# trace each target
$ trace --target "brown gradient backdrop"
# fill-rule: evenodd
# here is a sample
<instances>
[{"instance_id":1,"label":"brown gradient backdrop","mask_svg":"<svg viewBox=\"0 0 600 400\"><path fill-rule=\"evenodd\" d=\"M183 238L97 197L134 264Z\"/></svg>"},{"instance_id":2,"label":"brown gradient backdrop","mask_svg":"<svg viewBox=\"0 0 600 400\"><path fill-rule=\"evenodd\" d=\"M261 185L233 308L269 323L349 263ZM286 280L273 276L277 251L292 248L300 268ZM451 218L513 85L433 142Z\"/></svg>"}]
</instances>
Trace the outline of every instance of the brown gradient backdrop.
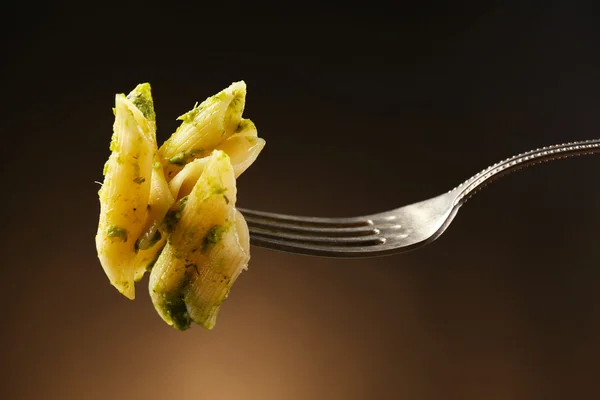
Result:
<instances>
[{"instance_id":1,"label":"brown gradient backdrop","mask_svg":"<svg viewBox=\"0 0 600 400\"><path fill-rule=\"evenodd\" d=\"M521 151L558 142L598 137L600 122L600 65L598 57L598 10L579 2L537 1L514 7L491 5L460 14L461 7L388 11L377 17L366 10L330 12L322 9L324 17L284 19L228 3L235 16L222 22L223 11L204 10L202 4L171 8L102 5L95 9L61 6L7 9L19 26L4 25L2 76L2 238L0 294L2 305L0 399L357 399L598 399L600 364L600 157L584 157L531 168L490 186L466 205L440 240L416 252L374 260L338 260L301 257L253 248L250 268L236 283L213 332L194 327L182 334L163 323L152 308L144 279L135 302L126 299L110 286L95 255L94 238L99 208L97 192L111 134L114 93L125 92L144 80L153 84L161 142L177 127L175 117L239 78L248 82L247 116L255 121L267 145L259 160L239 181L239 206L316 216L344 216L381 211L442 193L486 166Z\"/></svg>"}]
</instances>

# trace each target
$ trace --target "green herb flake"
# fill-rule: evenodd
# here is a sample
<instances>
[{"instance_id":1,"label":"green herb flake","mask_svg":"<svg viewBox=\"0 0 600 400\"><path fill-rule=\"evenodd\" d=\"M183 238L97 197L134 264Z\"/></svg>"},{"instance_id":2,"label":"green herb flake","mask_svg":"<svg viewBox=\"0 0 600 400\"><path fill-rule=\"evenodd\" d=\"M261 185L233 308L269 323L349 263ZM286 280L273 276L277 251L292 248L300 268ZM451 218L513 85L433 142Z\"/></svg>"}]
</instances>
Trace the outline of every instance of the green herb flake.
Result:
<instances>
[{"instance_id":1,"label":"green herb flake","mask_svg":"<svg viewBox=\"0 0 600 400\"><path fill-rule=\"evenodd\" d=\"M221 239L223 235L227 228L221 225L217 225L210 228L205 236L202 241L202 247L201 252L204 253L212 246L218 243Z\"/></svg>"},{"instance_id":2,"label":"green herb flake","mask_svg":"<svg viewBox=\"0 0 600 400\"><path fill-rule=\"evenodd\" d=\"M216 186L215 188L214 186L211 192L211 195L221 195L225 194L226 191L227 193L227 188L222 187L220 186Z\"/></svg>"},{"instance_id":3,"label":"green herb flake","mask_svg":"<svg viewBox=\"0 0 600 400\"><path fill-rule=\"evenodd\" d=\"M180 120L184 122L182 123L193 123L196 118L201 111L202 111L203 107L202 105L199 106L197 101L194 106L191 110L184 114L178 117L177 120Z\"/></svg>"},{"instance_id":4,"label":"green herb flake","mask_svg":"<svg viewBox=\"0 0 600 400\"><path fill-rule=\"evenodd\" d=\"M221 101L225 100L227 98L227 94L225 90L224 90L209 98L209 100L215 101L213 102Z\"/></svg>"},{"instance_id":5,"label":"green herb flake","mask_svg":"<svg viewBox=\"0 0 600 400\"><path fill-rule=\"evenodd\" d=\"M164 301L163 306L165 311L170 318L175 328L181 331L188 329L190 327L192 320L188 312L185 300L185 292L186 288L194 277L198 275L199 272L196 264L187 261L186 259L185 271L182 277L174 291L170 293L162 293L163 301Z\"/></svg>"},{"instance_id":6,"label":"green herb flake","mask_svg":"<svg viewBox=\"0 0 600 400\"><path fill-rule=\"evenodd\" d=\"M175 226L179 221L181 217L181 211L179 210L169 210L164 218L164 222L166 227L167 232L172 232L172 231Z\"/></svg>"},{"instance_id":7,"label":"green herb flake","mask_svg":"<svg viewBox=\"0 0 600 400\"><path fill-rule=\"evenodd\" d=\"M169 317L173 323L173 327L181 331L183 331L189 328L191 324L192 320L188 312L183 296L178 293L176 294L163 294L164 305L164 309L166 313Z\"/></svg>"},{"instance_id":8,"label":"green herb flake","mask_svg":"<svg viewBox=\"0 0 600 400\"><path fill-rule=\"evenodd\" d=\"M154 162L152 165L153 168L156 169L160 169L162 165L160 162Z\"/></svg>"},{"instance_id":9,"label":"green herb flake","mask_svg":"<svg viewBox=\"0 0 600 400\"><path fill-rule=\"evenodd\" d=\"M151 87L149 83L143 83L138 85L137 85L135 89L127 95L127 99L131 100L133 104L143 115L147 120L154 122L156 118L153 101L151 94Z\"/></svg>"},{"instance_id":10,"label":"green herb flake","mask_svg":"<svg viewBox=\"0 0 600 400\"><path fill-rule=\"evenodd\" d=\"M233 91L233 99L231 100L230 107L234 108L240 105L240 104L244 99L243 94L240 94L240 91Z\"/></svg>"},{"instance_id":11,"label":"green herb flake","mask_svg":"<svg viewBox=\"0 0 600 400\"><path fill-rule=\"evenodd\" d=\"M140 184L144 182L145 182L145 178L141 177L136 177L138 178L134 179L134 182L138 184Z\"/></svg>"},{"instance_id":12,"label":"green herb flake","mask_svg":"<svg viewBox=\"0 0 600 400\"><path fill-rule=\"evenodd\" d=\"M188 196L183 196L179 201L180 212L181 210L182 212L186 205L188 200Z\"/></svg>"},{"instance_id":13,"label":"green herb flake","mask_svg":"<svg viewBox=\"0 0 600 400\"><path fill-rule=\"evenodd\" d=\"M242 119L235 130L235 133L239 133L250 128L254 127L254 123L249 119Z\"/></svg>"},{"instance_id":14,"label":"green herb flake","mask_svg":"<svg viewBox=\"0 0 600 400\"><path fill-rule=\"evenodd\" d=\"M109 227L107 231L107 236L113 238L117 238L123 240L125 243L127 240L127 230L114 225L110 227Z\"/></svg>"},{"instance_id":15,"label":"green herb flake","mask_svg":"<svg viewBox=\"0 0 600 400\"><path fill-rule=\"evenodd\" d=\"M210 190L209 193L204 196L203 201L205 201L214 196L223 195L227 192L227 188L217 185L213 185ZM229 199L227 199L226 198L227 204Z\"/></svg>"},{"instance_id":16,"label":"green herb flake","mask_svg":"<svg viewBox=\"0 0 600 400\"><path fill-rule=\"evenodd\" d=\"M116 133L114 133L111 138L111 141L109 146L109 150L112 152L117 152L119 151L118 144L118 137Z\"/></svg>"},{"instance_id":17,"label":"green herb flake","mask_svg":"<svg viewBox=\"0 0 600 400\"><path fill-rule=\"evenodd\" d=\"M167 160L169 163L181 166L184 166L186 163L186 159L187 159L186 155L182 152L181 152L172 157Z\"/></svg>"}]
</instances>

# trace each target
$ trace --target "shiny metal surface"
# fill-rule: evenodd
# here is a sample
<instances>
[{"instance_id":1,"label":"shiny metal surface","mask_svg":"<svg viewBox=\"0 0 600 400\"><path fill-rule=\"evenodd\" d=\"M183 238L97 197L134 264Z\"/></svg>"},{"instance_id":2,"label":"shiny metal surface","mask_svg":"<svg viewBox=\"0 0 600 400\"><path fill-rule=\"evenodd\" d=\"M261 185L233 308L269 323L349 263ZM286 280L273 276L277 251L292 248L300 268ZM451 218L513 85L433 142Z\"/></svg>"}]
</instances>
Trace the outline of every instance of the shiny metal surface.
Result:
<instances>
[{"instance_id":1,"label":"shiny metal surface","mask_svg":"<svg viewBox=\"0 0 600 400\"><path fill-rule=\"evenodd\" d=\"M487 184L500 177L523 168L541 163L581 155L600 153L600 138L550 146L522 153L497 163L482 171L447 193L419 202L388 211L370 215L346 218L328 218L296 216L256 211L240 208L248 224L251 236L251 243L256 246L292 253L315 256L343 258L376 257L410 251L433 242L446 230L462 205L473 195Z\"/></svg>"}]
</instances>

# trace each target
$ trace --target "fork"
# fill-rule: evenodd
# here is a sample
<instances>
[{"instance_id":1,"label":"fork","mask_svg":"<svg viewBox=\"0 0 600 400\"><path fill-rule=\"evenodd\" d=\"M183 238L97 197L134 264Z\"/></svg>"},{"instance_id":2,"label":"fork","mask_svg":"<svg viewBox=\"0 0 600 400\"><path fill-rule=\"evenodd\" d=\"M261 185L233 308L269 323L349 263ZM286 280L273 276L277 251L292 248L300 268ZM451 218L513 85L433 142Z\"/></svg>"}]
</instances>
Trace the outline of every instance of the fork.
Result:
<instances>
[{"instance_id":1,"label":"fork","mask_svg":"<svg viewBox=\"0 0 600 400\"><path fill-rule=\"evenodd\" d=\"M600 152L600 139L594 139L550 146L522 153L497 163L480 172L452 190L432 198L388 211L369 215L345 218L331 218L309 217L272 213L239 208L246 220L250 231L250 243L255 246L291 253L314 256L342 258L364 258L388 255L410 251L426 245L437 239L448 227L461 207L470 197L487 184L500 177L528 166L578 155L592 154Z\"/></svg>"}]
</instances>

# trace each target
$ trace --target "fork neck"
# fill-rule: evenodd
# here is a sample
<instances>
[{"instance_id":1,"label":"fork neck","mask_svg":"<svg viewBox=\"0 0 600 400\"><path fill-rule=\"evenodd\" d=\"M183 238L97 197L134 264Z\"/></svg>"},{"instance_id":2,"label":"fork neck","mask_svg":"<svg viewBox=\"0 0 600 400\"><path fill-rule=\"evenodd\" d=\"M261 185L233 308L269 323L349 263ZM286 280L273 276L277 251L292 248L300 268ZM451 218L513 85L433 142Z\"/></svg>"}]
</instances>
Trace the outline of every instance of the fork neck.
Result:
<instances>
[{"instance_id":1,"label":"fork neck","mask_svg":"<svg viewBox=\"0 0 600 400\"><path fill-rule=\"evenodd\" d=\"M457 193L454 205L459 206L488 184L501 177L526 167L546 162L575 156L600 153L600 139L592 139L594 140L581 141L562 144L545 147L522 153L499 162L478 173L451 191Z\"/></svg>"}]
</instances>

